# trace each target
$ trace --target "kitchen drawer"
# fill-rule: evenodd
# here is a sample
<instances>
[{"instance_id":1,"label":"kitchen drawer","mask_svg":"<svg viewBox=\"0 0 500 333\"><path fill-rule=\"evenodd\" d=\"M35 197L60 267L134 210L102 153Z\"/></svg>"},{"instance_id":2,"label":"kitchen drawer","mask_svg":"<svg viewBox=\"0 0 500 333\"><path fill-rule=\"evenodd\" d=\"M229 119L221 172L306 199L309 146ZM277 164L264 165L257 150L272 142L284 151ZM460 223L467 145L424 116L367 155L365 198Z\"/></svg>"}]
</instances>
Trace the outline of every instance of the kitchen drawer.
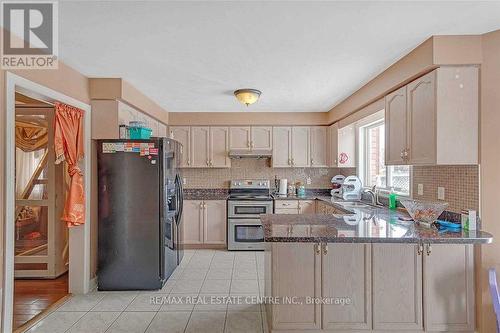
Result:
<instances>
[{"instance_id":1,"label":"kitchen drawer","mask_svg":"<svg viewBox=\"0 0 500 333\"><path fill-rule=\"evenodd\" d=\"M298 209L298 200L275 200L275 209L282 209L280 208L287 209Z\"/></svg>"},{"instance_id":2,"label":"kitchen drawer","mask_svg":"<svg viewBox=\"0 0 500 333\"><path fill-rule=\"evenodd\" d=\"M275 214L297 214L299 213L299 209L297 208L276 208L275 210Z\"/></svg>"}]
</instances>

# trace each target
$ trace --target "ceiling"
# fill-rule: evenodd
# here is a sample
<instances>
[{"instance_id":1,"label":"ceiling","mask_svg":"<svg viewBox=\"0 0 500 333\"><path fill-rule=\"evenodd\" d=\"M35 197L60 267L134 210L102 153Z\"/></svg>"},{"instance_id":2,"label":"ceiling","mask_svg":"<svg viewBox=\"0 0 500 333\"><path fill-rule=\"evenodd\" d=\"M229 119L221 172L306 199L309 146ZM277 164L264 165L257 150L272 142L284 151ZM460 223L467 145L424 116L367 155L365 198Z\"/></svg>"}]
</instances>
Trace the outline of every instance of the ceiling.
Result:
<instances>
[{"instance_id":1,"label":"ceiling","mask_svg":"<svg viewBox=\"0 0 500 333\"><path fill-rule=\"evenodd\" d=\"M431 35L448 34L478 34L500 29L500 1L491 2L404 2L297 2L275 1L271 2L241 1L165 2L126 1L96 2L64 1L60 3L59 25L60 59L90 77L121 77L128 81L167 110L173 112L283 111L326 112ZM247 108L235 99L231 92L239 88L256 88L263 92L259 102Z\"/></svg>"}]
</instances>

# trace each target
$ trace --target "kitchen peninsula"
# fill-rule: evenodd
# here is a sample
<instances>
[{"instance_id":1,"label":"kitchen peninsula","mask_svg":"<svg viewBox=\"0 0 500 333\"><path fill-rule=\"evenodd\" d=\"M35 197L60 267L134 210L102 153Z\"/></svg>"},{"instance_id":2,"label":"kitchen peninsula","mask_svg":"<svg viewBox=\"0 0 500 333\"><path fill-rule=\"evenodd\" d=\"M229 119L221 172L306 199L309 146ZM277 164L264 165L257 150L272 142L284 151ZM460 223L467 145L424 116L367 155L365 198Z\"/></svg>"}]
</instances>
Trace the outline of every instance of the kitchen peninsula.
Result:
<instances>
[{"instance_id":1,"label":"kitchen peninsula","mask_svg":"<svg viewBox=\"0 0 500 333\"><path fill-rule=\"evenodd\" d=\"M318 203L331 205L339 214L261 215L266 245L265 260L265 296L280 299L282 304L267 304L266 309L268 324L271 332L309 331L330 332L356 332L369 330L375 332L474 332L475 327L474 308L474 245L492 243L492 235L482 231L443 232L418 226L411 221L403 221L399 217L407 217L406 213L373 206L353 208L325 199L315 199Z\"/></svg>"}]
</instances>

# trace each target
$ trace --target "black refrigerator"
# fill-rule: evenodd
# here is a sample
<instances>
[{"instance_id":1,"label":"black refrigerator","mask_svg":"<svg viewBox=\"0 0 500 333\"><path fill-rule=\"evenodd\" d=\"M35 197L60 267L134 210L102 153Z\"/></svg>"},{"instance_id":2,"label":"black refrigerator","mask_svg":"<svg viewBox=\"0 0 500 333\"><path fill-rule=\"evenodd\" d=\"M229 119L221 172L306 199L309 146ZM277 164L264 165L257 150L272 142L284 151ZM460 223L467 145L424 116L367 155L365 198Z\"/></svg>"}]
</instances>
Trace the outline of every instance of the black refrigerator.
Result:
<instances>
[{"instance_id":1,"label":"black refrigerator","mask_svg":"<svg viewBox=\"0 0 500 333\"><path fill-rule=\"evenodd\" d=\"M183 200L182 178L179 169L182 151L182 145L177 141L165 138L153 138L149 140L97 140L98 196L98 290L151 290L160 289L181 261L183 256L182 240L183 236L182 214Z\"/></svg>"}]
</instances>

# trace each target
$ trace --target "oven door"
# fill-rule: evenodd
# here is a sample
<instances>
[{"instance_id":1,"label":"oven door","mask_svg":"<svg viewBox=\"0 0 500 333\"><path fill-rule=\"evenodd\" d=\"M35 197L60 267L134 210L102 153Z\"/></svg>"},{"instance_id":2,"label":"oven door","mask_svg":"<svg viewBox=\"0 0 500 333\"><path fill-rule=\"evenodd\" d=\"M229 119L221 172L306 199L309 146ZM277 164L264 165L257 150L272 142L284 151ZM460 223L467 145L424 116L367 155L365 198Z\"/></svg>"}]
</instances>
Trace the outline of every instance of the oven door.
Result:
<instances>
[{"instance_id":1,"label":"oven door","mask_svg":"<svg viewBox=\"0 0 500 333\"><path fill-rule=\"evenodd\" d=\"M273 214L273 200L264 201L248 200L247 201L241 200L228 200L228 218L251 218L258 219L261 214Z\"/></svg>"},{"instance_id":2,"label":"oven door","mask_svg":"<svg viewBox=\"0 0 500 333\"><path fill-rule=\"evenodd\" d=\"M228 250L264 250L264 234L262 225L259 219L228 219Z\"/></svg>"}]
</instances>

